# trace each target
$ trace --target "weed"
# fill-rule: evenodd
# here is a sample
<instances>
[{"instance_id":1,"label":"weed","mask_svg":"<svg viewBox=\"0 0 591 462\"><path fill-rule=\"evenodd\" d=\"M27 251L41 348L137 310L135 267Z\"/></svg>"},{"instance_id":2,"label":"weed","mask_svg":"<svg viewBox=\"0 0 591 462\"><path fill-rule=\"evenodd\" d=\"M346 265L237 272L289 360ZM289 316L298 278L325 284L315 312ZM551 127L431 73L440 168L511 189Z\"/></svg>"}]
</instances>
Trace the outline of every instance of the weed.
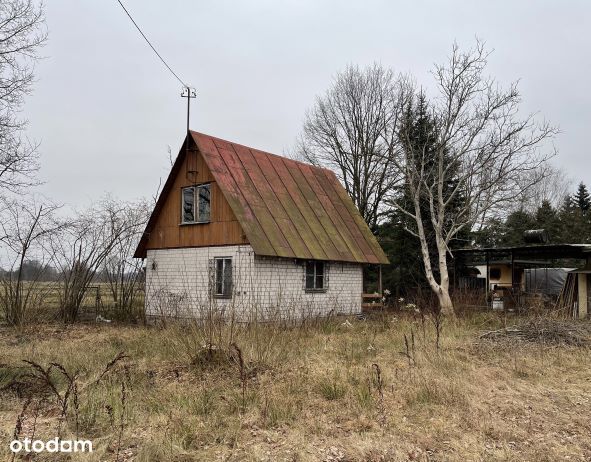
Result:
<instances>
[{"instance_id":1,"label":"weed","mask_svg":"<svg viewBox=\"0 0 591 462\"><path fill-rule=\"evenodd\" d=\"M381 367L376 363L372 364L372 368L375 374L374 378L374 382L378 395L378 412L379 414L378 419L381 425L385 427L386 419L384 400L384 384Z\"/></svg>"},{"instance_id":2,"label":"weed","mask_svg":"<svg viewBox=\"0 0 591 462\"><path fill-rule=\"evenodd\" d=\"M16 339L13 330L0 330L0 432L7 436L53 438L60 418L62 438L74 438L76 432L96 442L94 460L127 459L131 449L135 460L291 460L311 457L328 446L347 447L347 457L353 460L369 460L368 448L376 448L370 460L407 460L409 452L438 460L486 460L494 458L529 460L585 460L588 443L584 417L591 412L591 402L584 393L591 357L584 347L479 339L481 333L502 327L502 319L487 312L466 316L440 330L440 349L436 349L436 328L431 327L431 348L423 341L421 319L401 313L388 329L382 329L383 319L350 322L310 320L302 328L291 325L216 325L214 338L233 341L207 346L191 327L169 322L166 329L120 326L39 326L34 333L20 333ZM199 366L192 365L179 337L195 332L190 351L203 355ZM11 460L7 445L0 446L0 460ZM581 330L590 323L578 320L574 326ZM111 338L119 337L116 351Z\"/></svg>"},{"instance_id":3,"label":"weed","mask_svg":"<svg viewBox=\"0 0 591 462\"><path fill-rule=\"evenodd\" d=\"M246 404L246 393L248 377L246 371L246 369L241 349L240 349L236 343L232 343L231 346L232 357L238 367L241 384L242 399L242 403L241 412L244 413Z\"/></svg>"},{"instance_id":4,"label":"weed","mask_svg":"<svg viewBox=\"0 0 591 462\"><path fill-rule=\"evenodd\" d=\"M346 388L341 382L340 376L336 373L329 377L324 377L319 380L318 386L319 394L327 400L331 401L340 399L344 397L346 393Z\"/></svg>"}]
</instances>

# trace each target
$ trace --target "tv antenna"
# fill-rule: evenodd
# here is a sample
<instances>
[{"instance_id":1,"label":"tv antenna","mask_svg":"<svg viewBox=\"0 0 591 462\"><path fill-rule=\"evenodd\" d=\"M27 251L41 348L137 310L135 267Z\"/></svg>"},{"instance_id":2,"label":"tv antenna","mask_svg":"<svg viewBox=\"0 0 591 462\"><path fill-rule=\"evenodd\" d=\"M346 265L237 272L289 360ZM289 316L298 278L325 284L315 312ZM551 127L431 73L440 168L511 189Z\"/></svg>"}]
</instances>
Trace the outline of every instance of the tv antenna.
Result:
<instances>
[{"instance_id":1,"label":"tv antenna","mask_svg":"<svg viewBox=\"0 0 591 462\"><path fill-rule=\"evenodd\" d=\"M190 118L190 103L191 99L195 99L196 97L196 90L193 88L189 86L184 86L182 91L181 93L181 97L186 98L187 98L187 133L189 132Z\"/></svg>"}]
</instances>

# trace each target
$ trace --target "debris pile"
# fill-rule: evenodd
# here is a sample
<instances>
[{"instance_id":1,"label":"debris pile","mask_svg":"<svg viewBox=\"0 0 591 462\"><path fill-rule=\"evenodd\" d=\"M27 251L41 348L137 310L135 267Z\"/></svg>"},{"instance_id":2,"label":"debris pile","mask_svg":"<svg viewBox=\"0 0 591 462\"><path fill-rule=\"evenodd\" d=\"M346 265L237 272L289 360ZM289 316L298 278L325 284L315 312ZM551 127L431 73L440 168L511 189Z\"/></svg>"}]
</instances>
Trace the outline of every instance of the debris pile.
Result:
<instances>
[{"instance_id":1,"label":"debris pile","mask_svg":"<svg viewBox=\"0 0 591 462\"><path fill-rule=\"evenodd\" d=\"M575 321L563 321L548 319L536 319L520 325L512 326L501 329L490 331L480 335L480 339L489 339L493 340L508 339L512 339L530 342L557 345L565 345L581 347L586 346L591 346L591 324L587 322Z\"/></svg>"}]
</instances>

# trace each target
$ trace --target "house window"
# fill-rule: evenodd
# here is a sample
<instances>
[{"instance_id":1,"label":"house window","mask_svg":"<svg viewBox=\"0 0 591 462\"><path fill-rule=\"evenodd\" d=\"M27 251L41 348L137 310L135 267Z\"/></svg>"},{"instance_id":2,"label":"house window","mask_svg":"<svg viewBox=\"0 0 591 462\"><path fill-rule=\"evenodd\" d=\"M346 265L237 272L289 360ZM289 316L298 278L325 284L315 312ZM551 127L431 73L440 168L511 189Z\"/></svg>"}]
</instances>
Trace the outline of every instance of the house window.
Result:
<instances>
[{"instance_id":1,"label":"house window","mask_svg":"<svg viewBox=\"0 0 591 462\"><path fill-rule=\"evenodd\" d=\"M501 269L499 268L491 268L490 271L490 276L489 276L491 280L499 280L501 277Z\"/></svg>"},{"instance_id":2,"label":"house window","mask_svg":"<svg viewBox=\"0 0 591 462\"><path fill-rule=\"evenodd\" d=\"M308 261L305 265L305 289L308 291L321 291L326 290L326 272L325 263L320 261Z\"/></svg>"},{"instance_id":3,"label":"house window","mask_svg":"<svg viewBox=\"0 0 591 462\"><path fill-rule=\"evenodd\" d=\"M210 209L211 205L210 184L204 184L202 185L182 188L181 200L182 202L182 208L181 212L182 216L182 223L202 223L210 221Z\"/></svg>"},{"instance_id":4,"label":"house window","mask_svg":"<svg viewBox=\"0 0 591 462\"><path fill-rule=\"evenodd\" d=\"M214 258L215 265L214 286L214 296L218 298L230 298L232 294L232 258Z\"/></svg>"}]
</instances>

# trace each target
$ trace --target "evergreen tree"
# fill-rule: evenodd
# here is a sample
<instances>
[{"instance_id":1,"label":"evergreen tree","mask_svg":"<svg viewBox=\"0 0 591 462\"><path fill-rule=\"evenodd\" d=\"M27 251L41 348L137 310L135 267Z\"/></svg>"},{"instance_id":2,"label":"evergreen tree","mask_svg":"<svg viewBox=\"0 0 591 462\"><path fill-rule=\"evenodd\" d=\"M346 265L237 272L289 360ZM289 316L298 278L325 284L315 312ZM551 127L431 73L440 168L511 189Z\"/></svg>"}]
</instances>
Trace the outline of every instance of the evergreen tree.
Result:
<instances>
[{"instance_id":1,"label":"evergreen tree","mask_svg":"<svg viewBox=\"0 0 591 462\"><path fill-rule=\"evenodd\" d=\"M559 243L563 242L563 226L557 210L552 206L548 200L544 200L536 212L535 219L535 227L538 229L544 229L548 232L552 243Z\"/></svg>"},{"instance_id":2,"label":"evergreen tree","mask_svg":"<svg viewBox=\"0 0 591 462\"><path fill-rule=\"evenodd\" d=\"M576 194L566 197L559 212L559 217L561 228L562 241L568 243L591 243L591 214L588 208L585 212L585 195L586 187L581 183ZM580 203L578 199L581 199Z\"/></svg>"},{"instance_id":3,"label":"evergreen tree","mask_svg":"<svg viewBox=\"0 0 591 462\"><path fill-rule=\"evenodd\" d=\"M591 197L589 193L585 184L581 182L578 187L577 192L573 195L572 200L575 206L578 207L583 214L587 214L591 209Z\"/></svg>"},{"instance_id":4,"label":"evergreen tree","mask_svg":"<svg viewBox=\"0 0 591 462\"><path fill-rule=\"evenodd\" d=\"M523 236L525 231L527 230L536 228L536 222L534 217L525 210L517 210L509 215L505 221L503 232L500 240L501 246L516 246L524 244Z\"/></svg>"},{"instance_id":5,"label":"evergreen tree","mask_svg":"<svg viewBox=\"0 0 591 462\"><path fill-rule=\"evenodd\" d=\"M482 230L472 235L477 245L483 247L515 246L524 244L523 234L526 229L544 229L548 231L551 243L591 243L591 198L585 185L581 182L576 193L565 197L561 206L556 210L548 200L543 201L533 215L524 210L518 210L512 213L504 220L490 220Z\"/></svg>"},{"instance_id":6,"label":"evergreen tree","mask_svg":"<svg viewBox=\"0 0 591 462\"><path fill-rule=\"evenodd\" d=\"M499 218L490 218L482 228L477 231L472 232L471 235L475 247L487 248L490 247L498 247L502 245L506 231L505 222Z\"/></svg>"},{"instance_id":7,"label":"evergreen tree","mask_svg":"<svg viewBox=\"0 0 591 462\"><path fill-rule=\"evenodd\" d=\"M406 295L406 288L424 288L430 291L425 275L419 240L412 233L416 233L416 221L398 210L393 210L388 221L379 227L377 235L392 264L388 272L383 272L383 285L397 295ZM425 171L434 171L437 160L436 125L430 113L425 94L419 94L417 100L408 104L405 109L402 132L406 138L404 142L409 143L422 150L427 161ZM425 198L421 203L421 212L430 253L434 262L437 252L434 230L430 220L429 202ZM412 210L412 199L408 185L401 185L396 192L400 198L399 203L405 210ZM469 229L458 234L451 244L450 248L466 247L469 242ZM458 181L452 174L443 186L444 197L451 195L451 191L458 186ZM454 202L448 209L451 217L465 198L460 194L454 198Z\"/></svg>"}]
</instances>

